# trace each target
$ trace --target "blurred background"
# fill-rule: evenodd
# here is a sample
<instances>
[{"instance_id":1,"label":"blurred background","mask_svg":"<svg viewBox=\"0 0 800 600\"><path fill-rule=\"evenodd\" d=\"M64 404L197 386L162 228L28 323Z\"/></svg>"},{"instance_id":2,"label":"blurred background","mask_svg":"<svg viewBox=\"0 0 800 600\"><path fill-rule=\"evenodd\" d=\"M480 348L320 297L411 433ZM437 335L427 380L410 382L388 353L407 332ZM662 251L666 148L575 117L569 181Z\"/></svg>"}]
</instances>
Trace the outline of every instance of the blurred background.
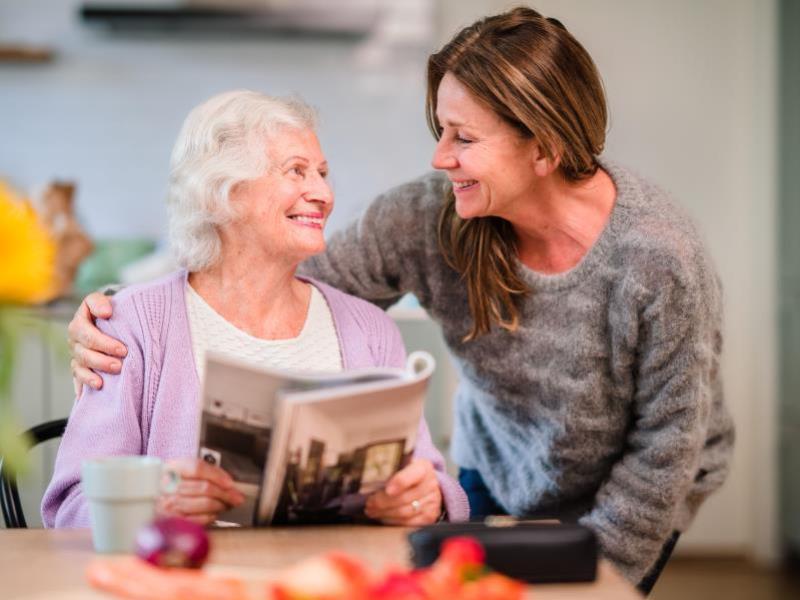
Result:
<instances>
[{"instance_id":1,"label":"blurred background","mask_svg":"<svg viewBox=\"0 0 800 600\"><path fill-rule=\"evenodd\" d=\"M231 88L250 88L273 94L299 94L321 111L320 137L330 162L337 203L328 234L350 221L380 192L428 170L433 143L424 123L424 70L426 55L475 18L520 4L488 0L141 0L82 2L75 0L0 2L0 178L41 204L55 180L71 184L72 207L57 209L94 244L93 254L80 263L72 296L109 282L145 275L159 264L136 261L162 245L165 228L164 198L171 147L187 111L213 94ZM739 432L733 468L725 487L704 505L691 530L682 538L654 597L706 598L713 591L734 598L799 598L789 570L800 549L800 371L800 241L793 231L800 218L800 3L793 0L541 0L527 4L562 21L595 59L606 86L611 114L606 156L632 167L667 189L695 217L719 268L725 291L724 383ZM37 330L18 334L10 396L23 426L67 415L74 398L64 353ZM437 353L443 365L426 410L439 445L447 446L451 413L448 397L455 384L436 328L410 298L393 310L411 349L426 348ZM42 486L48 480L53 448L43 449L25 480L26 515L34 522ZM33 311L61 335L77 301L66 299ZM252 17L249 9L266 7L270 16Z\"/></svg>"}]
</instances>

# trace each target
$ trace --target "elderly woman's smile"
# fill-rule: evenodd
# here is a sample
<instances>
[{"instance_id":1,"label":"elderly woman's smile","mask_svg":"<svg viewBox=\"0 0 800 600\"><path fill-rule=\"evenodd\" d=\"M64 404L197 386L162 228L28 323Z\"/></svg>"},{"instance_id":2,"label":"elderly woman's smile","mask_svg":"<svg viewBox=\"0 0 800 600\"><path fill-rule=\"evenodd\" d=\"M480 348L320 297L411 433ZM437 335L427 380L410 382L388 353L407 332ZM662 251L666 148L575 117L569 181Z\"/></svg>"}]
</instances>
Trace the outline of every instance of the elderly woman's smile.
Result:
<instances>
[{"instance_id":1,"label":"elderly woman's smile","mask_svg":"<svg viewBox=\"0 0 800 600\"><path fill-rule=\"evenodd\" d=\"M316 229L322 229L324 225L324 215L321 213L316 213L312 214L304 214L290 215L289 218L293 220L299 225L309 227Z\"/></svg>"}]
</instances>

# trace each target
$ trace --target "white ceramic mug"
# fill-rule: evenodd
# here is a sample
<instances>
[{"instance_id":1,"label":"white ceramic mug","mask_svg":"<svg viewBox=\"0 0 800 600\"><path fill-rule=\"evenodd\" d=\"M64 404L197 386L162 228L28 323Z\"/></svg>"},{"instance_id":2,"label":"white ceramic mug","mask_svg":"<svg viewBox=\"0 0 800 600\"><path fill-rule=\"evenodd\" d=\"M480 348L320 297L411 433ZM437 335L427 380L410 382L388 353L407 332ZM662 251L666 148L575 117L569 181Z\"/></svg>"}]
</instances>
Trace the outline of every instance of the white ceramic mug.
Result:
<instances>
[{"instance_id":1,"label":"white ceramic mug","mask_svg":"<svg viewBox=\"0 0 800 600\"><path fill-rule=\"evenodd\" d=\"M165 467L159 458L148 456L114 456L83 461L81 487L89 503L92 534L95 551L102 553L125 553L134 551L135 536L139 528L154 519L156 502L161 493L173 493L177 488L180 479L177 473Z\"/></svg>"}]
</instances>

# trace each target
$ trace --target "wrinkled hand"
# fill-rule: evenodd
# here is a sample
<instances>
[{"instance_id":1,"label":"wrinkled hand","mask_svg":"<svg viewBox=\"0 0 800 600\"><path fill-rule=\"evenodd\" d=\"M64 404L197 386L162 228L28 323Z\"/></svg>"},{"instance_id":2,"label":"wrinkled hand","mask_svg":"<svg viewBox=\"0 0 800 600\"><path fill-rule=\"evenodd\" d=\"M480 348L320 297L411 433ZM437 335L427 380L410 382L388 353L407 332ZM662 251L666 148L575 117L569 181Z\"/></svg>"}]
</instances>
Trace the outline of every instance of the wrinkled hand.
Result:
<instances>
[{"instance_id":1,"label":"wrinkled hand","mask_svg":"<svg viewBox=\"0 0 800 600\"><path fill-rule=\"evenodd\" d=\"M245 500L244 495L236 488L233 480L228 473L218 466L212 465L200 459L167 460L166 467L181 476L176 492L160 496L157 506L158 516L178 516L186 518L202 525L209 525L216 520L218 513L239 505Z\"/></svg>"},{"instance_id":2,"label":"wrinkled hand","mask_svg":"<svg viewBox=\"0 0 800 600\"><path fill-rule=\"evenodd\" d=\"M387 483L385 489L371 494L366 501L365 514L370 518L379 520L385 524L405 526L420 526L435 523L442 513L442 496L432 463L424 459L414 459L409 465L395 474Z\"/></svg>"},{"instance_id":3,"label":"wrinkled hand","mask_svg":"<svg viewBox=\"0 0 800 600\"><path fill-rule=\"evenodd\" d=\"M117 374L121 371L121 360L127 353L127 348L117 340L104 334L95 326L94 318L111 318L112 306L110 298L102 294L96 292L87 296L82 302L68 326L68 340L72 356L71 367L76 396L80 396L82 385L85 384L99 390L103 384L102 378L92 370Z\"/></svg>"}]
</instances>

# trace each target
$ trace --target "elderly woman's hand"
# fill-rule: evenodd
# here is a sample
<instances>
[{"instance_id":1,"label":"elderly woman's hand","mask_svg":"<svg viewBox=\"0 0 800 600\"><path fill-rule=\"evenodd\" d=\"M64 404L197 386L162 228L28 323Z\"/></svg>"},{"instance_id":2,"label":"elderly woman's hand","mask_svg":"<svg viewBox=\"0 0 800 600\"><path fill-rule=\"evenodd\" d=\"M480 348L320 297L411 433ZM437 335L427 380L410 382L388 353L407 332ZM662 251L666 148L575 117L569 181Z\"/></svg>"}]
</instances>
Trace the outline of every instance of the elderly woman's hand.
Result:
<instances>
[{"instance_id":1,"label":"elderly woman's hand","mask_svg":"<svg viewBox=\"0 0 800 600\"><path fill-rule=\"evenodd\" d=\"M442 503L443 499L432 463L424 459L414 459L409 465L395 474L387 483L385 489L370 495L367 500L365 510L367 516L389 525L420 526L437 522L443 511Z\"/></svg>"},{"instance_id":2,"label":"elderly woman's hand","mask_svg":"<svg viewBox=\"0 0 800 600\"><path fill-rule=\"evenodd\" d=\"M209 525L216 520L218 513L241 504L245 499L244 495L236 488L233 480L227 472L200 459L181 459L167 462L167 467L179 475L181 479L175 493L162 495L158 501L157 511L160 516L180 516L203 525Z\"/></svg>"}]
</instances>

